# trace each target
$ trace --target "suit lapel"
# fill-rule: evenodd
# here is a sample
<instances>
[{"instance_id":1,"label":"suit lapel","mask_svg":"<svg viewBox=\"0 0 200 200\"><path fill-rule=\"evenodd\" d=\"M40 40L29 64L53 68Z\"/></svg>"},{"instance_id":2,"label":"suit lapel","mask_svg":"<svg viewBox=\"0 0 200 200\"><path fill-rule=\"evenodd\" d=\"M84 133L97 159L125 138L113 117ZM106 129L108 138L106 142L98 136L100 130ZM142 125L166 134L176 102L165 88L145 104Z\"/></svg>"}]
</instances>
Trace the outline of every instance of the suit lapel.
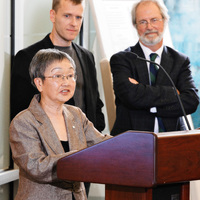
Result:
<instances>
[{"instance_id":1,"label":"suit lapel","mask_svg":"<svg viewBox=\"0 0 200 200\"><path fill-rule=\"evenodd\" d=\"M77 150L76 145L76 136L75 132L77 129L75 120L73 116L68 110L65 106L63 109L65 120L66 126L68 137L69 142L70 150Z\"/></svg>"},{"instance_id":2,"label":"suit lapel","mask_svg":"<svg viewBox=\"0 0 200 200\"><path fill-rule=\"evenodd\" d=\"M38 128L38 131L40 135L41 139L45 141L55 154L65 153L64 152L64 151L61 144L59 139L50 121L50 120L44 111L39 104L37 98L39 98L39 95L35 95L28 109L30 110L30 111L34 116L37 121L41 124Z\"/></svg>"},{"instance_id":3,"label":"suit lapel","mask_svg":"<svg viewBox=\"0 0 200 200\"><path fill-rule=\"evenodd\" d=\"M75 150L82 149L86 147L86 143L84 133L83 135L82 123L79 121L77 124L78 118L78 113L75 115L76 117L70 112L69 111L65 105L63 108L63 109L66 125L67 132L68 136L70 150Z\"/></svg>"},{"instance_id":4,"label":"suit lapel","mask_svg":"<svg viewBox=\"0 0 200 200\"><path fill-rule=\"evenodd\" d=\"M138 73L139 81L139 82L144 84L149 85L149 75L146 62L138 59L136 59L135 62L135 66ZM131 50L132 52L137 54L140 57L145 58L144 54L138 42L134 47L131 48Z\"/></svg>"},{"instance_id":5,"label":"suit lapel","mask_svg":"<svg viewBox=\"0 0 200 200\"><path fill-rule=\"evenodd\" d=\"M170 73L173 66L173 60L170 55L165 45L164 47L161 59L161 65L170 76ZM165 84L165 82L169 83L169 81L167 77L167 76L162 69L159 69L157 76L157 78L156 83L160 85L161 83L161 85Z\"/></svg>"},{"instance_id":6,"label":"suit lapel","mask_svg":"<svg viewBox=\"0 0 200 200\"><path fill-rule=\"evenodd\" d=\"M90 92L91 86L89 83L87 78L86 78L90 72L88 72L89 68L89 66L85 53L83 53L81 49L76 44L72 42L73 48L75 49L77 56L79 60L83 75L84 83L85 102L86 106L86 112L88 115L88 109L90 109L90 106L89 107L86 105L90 105L90 102L91 96Z\"/></svg>"},{"instance_id":7,"label":"suit lapel","mask_svg":"<svg viewBox=\"0 0 200 200\"><path fill-rule=\"evenodd\" d=\"M86 82L85 78L87 73L86 71L86 67L82 67L85 66L87 66L85 55L85 54L82 53L80 49L75 45L77 44L72 43L72 45L76 52L77 56L79 60L83 75L84 78L84 82Z\"/></svg>"},{"instance_id":8,"label":"suit lapel","mask_svg":"<svg viewBox=\"0 0 200 200\"><path fill-rule=\"evenodd\" d=\"M42 125L40 126L38 130L41 135L41 136L52 150L55 154L65 153L64 152L62 146L58 137L49 119L48 123L46 120L42 122L41 120Z\"/></svg>"}]
</instances>

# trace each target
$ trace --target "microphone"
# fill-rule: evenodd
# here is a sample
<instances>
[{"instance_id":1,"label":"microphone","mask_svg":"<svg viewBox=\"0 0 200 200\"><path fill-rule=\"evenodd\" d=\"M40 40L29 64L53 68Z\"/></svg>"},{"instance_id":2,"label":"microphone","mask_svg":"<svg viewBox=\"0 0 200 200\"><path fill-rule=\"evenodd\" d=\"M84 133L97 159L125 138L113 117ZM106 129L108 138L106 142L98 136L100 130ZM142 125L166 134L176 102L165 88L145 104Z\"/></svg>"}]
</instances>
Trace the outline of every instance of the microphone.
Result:
<instances>
[{"instance_id":1,"label":"microphone","mask_svg":"<svg viewBox=\"0 0 200 200\"><path fill-rule=\"evenodd\" d=\"M186 113L181 100L176 88L176 87L173 81L169 75L166 71L160 64L156 63L153 61L148 60L138 56L138 55L132 52L128 52L132 54L134 59L138 59L144 61L155 64L156 65L163 70L163 71L166 75L170 81L175 91L175 93L177 97L179 103L181 107L181 109L183 113L183 115L189 130L191 130L191 128L189 122L187 118Z\"/></svg>"}]
</instances>

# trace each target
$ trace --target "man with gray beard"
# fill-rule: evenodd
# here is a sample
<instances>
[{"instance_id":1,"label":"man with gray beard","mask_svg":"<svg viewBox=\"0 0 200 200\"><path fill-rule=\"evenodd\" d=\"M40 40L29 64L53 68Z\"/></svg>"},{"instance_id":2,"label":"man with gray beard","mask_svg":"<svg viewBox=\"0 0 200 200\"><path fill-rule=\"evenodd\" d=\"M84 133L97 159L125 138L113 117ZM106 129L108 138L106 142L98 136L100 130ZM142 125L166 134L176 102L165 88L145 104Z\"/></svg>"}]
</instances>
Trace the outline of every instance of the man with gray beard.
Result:
<instances>
[{"instance_id":1,"label":"man with gray beard","mask_svg":"<svg viewBox=\"0 0 200 200\"><path fill-rule=\"evenodd\" d=\"M149 131L154 132L177 131L187 129L182 118L183 113L175 92L180 96L187 115L195 112L199 103L199 99L195 85L191 74L189 58L181 53L163 44L163 35L166 26L169 20L168 12L166 7L161 1L155 0L142 0L133 5L132 14L132 22L137 31L139 38L139 40L137 44L126 49L112 56L110 62L113 78L114 90L116 98L116 120L113 128L110 134L115 135L130 130ZM153 65L136 58L135 54L145 59L153 61L163 66L175 84L175 88L173 88L171 83L162 69L158 69L157 65Z\"/></svg>"}]
</instances>

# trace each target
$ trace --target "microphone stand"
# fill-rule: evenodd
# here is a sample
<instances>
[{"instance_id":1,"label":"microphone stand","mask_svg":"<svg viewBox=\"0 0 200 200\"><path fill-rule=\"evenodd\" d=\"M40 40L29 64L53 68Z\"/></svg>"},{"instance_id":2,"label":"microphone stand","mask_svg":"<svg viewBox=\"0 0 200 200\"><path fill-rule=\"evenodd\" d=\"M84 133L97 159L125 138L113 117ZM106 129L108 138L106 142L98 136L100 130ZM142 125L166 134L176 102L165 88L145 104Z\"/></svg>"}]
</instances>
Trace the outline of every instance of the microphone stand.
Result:
<instances>
[{"instance_id":1,"label":"microphone stand","mask_svg":"<svg viewBox=\"0 0 200 200\"><path fill-rule=\"evenodd\" d=\"M175 91L175 93L179 102L179 103L181 107L182 113L183 111L183 115L189 130L191 130L191 128L189 122L187 118L186 113L181 100L176 88L176 85L175 87L174 83L169 75L163 67L159 64L149 60L143 58L138 56L137 54L133 53L135 57L136 55L138 59L154 64L160 67L164 72L170 81Z\"/></svg>"}]
</instances>

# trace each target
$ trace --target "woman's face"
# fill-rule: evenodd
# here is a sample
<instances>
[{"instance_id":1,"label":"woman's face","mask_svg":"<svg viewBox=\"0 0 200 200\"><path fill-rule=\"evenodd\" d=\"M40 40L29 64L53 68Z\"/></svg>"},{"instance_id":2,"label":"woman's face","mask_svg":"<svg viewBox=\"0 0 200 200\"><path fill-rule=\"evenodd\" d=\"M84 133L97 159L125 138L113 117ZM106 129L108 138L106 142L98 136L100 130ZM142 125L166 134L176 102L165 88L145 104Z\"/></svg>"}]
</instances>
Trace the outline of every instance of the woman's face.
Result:
<instances>
[{"instance_id":1,"label":"woman's face","mask_svg":"<svg viewBox=\"0 0 200 200\"><path fill-rule=\"evenodd\" d=\"M56 61L49 66L46 70L44 74L45 80L44 78L43 82L41 78L37 78L34 80L37 87L41 94L41 101L46 102L44 103L52 105L57 104L62 104L69 100L69 99L73 97L75 90L76 82L75 73L74 69L69 60L65 59L61 61Z\"/></svg>"}]
</instances>

